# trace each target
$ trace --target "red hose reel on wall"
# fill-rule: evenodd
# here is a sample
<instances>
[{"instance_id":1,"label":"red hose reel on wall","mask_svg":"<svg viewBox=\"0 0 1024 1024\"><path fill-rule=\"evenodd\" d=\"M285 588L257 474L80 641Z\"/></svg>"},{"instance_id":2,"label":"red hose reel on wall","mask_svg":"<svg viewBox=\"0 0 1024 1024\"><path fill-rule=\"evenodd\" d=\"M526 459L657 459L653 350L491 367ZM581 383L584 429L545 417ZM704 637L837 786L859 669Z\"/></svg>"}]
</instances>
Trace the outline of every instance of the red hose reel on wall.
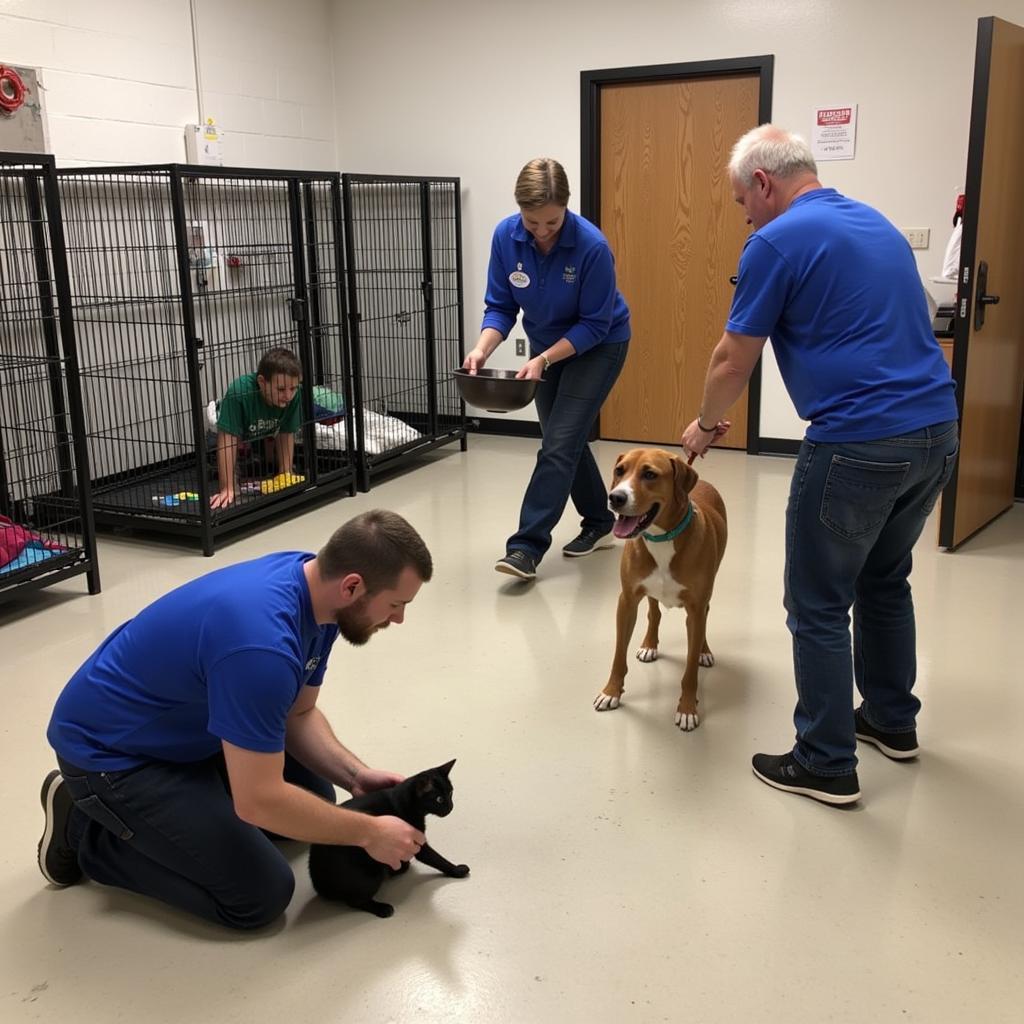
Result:
<instances>
[{"instance_id":1,"label":"red hose reel on wall","mask_svg":"<svg viewBox=\"0 0 1024 1024\"><path fill-rule=\"evenodd\" d=\"M16 112L24 103L27 90L23 80L14 68L0 64L0 111L9 114Z\"/></svg>"}]
</instances>

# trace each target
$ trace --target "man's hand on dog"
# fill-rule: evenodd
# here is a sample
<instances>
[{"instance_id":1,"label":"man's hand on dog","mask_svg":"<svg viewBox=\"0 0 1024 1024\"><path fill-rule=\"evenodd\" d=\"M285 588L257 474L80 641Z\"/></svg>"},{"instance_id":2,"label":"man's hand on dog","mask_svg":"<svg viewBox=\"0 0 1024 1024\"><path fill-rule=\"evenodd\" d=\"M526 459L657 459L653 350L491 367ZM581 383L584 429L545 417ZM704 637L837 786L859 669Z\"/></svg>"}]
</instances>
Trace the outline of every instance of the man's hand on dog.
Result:
<instances>
[{"instance_id":1,"label":"man's hand on dog","mask_svg":"<svg viewBox=\"0 0 1024 1024\"><path fill-rule=\"evenodd\" d=\"M708 432L698 427L698 420L696 417L687 427L682 434L681 443L685 453L690 457L690 462L695 456L705 457L706 449L727 433L731 426L731 421L723 420L717 421L714 432Z\"/></svg>"}]
</instances>

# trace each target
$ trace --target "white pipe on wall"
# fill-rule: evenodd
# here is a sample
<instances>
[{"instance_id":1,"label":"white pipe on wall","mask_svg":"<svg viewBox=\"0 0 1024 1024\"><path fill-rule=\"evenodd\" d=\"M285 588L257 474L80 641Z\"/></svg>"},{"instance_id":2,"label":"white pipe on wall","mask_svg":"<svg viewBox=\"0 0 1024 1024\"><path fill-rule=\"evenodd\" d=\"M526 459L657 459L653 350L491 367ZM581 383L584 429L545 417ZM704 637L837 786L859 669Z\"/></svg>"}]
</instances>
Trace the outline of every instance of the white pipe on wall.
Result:
<instances>
[{"instance_id":1,"label":"white pipe on wall","mask_svg":"<svg viewBox=\"0 0 1024 1024\"><path fill-rule=\"evenodd\" d=\"M199 51L199 20L197 4L197 0L190 0L190 8L193 60L196 87L197 125L201 126L205 124L205 120L201 66Z\"/></svg>"}]
</instances>

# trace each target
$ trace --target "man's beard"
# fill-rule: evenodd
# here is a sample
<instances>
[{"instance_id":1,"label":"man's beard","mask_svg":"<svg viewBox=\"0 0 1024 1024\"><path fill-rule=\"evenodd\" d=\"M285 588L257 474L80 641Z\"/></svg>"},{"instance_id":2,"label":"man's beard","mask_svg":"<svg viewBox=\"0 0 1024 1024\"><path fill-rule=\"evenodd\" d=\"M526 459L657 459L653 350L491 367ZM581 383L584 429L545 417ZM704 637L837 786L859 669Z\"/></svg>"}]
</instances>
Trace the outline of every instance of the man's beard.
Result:
<instances>
[{"instance_id":1,"label":"man's beard","mask_svg":"<svg viewBox=\"0 0 1024 1024\"><path fill-rule=\"evenodd\" d=\"M365 611L368 601L367 596L363 595L347 608L339 609L335 611L335 620L341 634L350 644L357 646L364 645L378 629L386 628L389 623L375 624L369 619Z\"/></svg>"}]
</instances>

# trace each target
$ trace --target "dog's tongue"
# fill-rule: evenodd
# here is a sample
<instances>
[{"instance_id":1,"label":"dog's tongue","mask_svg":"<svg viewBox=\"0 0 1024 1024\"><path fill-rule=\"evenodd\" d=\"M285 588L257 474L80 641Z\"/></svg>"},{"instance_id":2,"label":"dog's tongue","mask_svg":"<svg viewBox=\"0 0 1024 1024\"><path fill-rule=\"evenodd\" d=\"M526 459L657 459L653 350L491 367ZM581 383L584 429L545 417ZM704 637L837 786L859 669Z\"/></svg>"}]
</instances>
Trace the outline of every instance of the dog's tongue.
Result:
<instances>
[{"instance_id":1,"label":"dog's tongue","mask_svg":"<svg viewBox=\"0 0 1024 1024\"><path fill-rule=\"evenodd\" d=\"M620 514L617 518L613 528L613 534L618 538L629 538L636 529L640 520L640 516L621 516Z\"/></svg>"}]
</instances>

